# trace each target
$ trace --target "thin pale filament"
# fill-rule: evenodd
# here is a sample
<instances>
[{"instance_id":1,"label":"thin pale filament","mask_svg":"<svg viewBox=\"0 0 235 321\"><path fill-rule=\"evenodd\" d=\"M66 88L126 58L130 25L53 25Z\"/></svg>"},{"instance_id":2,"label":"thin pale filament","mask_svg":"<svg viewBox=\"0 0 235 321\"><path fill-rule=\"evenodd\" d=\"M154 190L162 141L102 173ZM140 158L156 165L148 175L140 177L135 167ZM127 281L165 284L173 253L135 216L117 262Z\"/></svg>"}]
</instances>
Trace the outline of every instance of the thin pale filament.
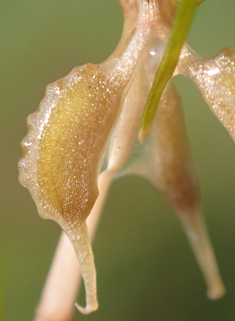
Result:
<instances>
[{"instance_id":1,"label":"thin pale filament","mask_svg":"<svg viewBox=\"0 0 235 321\"><path fill-rule=\"evenodd\" d=\"M202 216L199 210L198 209L193 213L180 214L179 218L185 230L185 232L188 237L189 241L197 259L202 272L205 278L207 284L208 290L207 294L210 299L218 299L224 295L225 289L222 280L221 280L213 249L205 227L205 224Z\"/></svg>"}]
</instances>

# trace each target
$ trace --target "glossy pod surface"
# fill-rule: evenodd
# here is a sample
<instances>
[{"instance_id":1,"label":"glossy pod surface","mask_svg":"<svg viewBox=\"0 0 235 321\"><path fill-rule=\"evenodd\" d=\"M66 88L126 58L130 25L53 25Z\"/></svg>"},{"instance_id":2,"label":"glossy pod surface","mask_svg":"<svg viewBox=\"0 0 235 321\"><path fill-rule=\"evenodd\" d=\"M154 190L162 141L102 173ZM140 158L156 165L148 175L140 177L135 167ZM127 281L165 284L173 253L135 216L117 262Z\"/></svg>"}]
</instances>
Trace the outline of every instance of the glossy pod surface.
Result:
<instances>
[{"instance_id":1,"label":"glossy pod surface","mask_svg":"<svg viewBox=\"0 0 235 321\"><path fill-rule=\"evenodd\" d=\"M107 137L111 129L118 112L119 96L116 95L118 88L111 85L106 75L96 66L89 64L82 67L75 68L68 76L48 86L46 95L42 102L38 111L28 117L29 133L22 143L23 148L27 150L25 155L20 164L21 169L20 180L23 185L29 188L37 203L40 215L57 220L65 219L72 224L87 217L98 195L97 183L100 161Z\"/></svg>"}]
</instances>

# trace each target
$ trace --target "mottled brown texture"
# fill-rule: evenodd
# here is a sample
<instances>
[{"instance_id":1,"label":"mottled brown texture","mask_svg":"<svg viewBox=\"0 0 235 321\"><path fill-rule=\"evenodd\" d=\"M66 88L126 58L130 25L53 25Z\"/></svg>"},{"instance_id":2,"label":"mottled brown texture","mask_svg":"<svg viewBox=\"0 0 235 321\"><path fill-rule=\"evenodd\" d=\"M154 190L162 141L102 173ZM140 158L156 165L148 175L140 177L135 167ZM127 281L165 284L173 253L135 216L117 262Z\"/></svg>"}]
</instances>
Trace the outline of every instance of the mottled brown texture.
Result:
<instances>
[{"instance_id":1,"label":"mottled brown texture","mask_svg":"<svg viewBox=\"0 0 235 321\"><path fill-rule=\"evenodd\" d=\"M172 83L165 89L162 100L156 115L155 132L156 130L156 147L159 151L156 166L159 167L157 171L158 175L157 184L159 189L161 190L168 200L173 208L178 212L192 212L197 207L199 202L198 187L196 182L196 178L193 166L186 133L181 105L181 100Z\"/></svg>"},{"instance_id":2,"label":"mottled brown texture","mask_svg":"<svg viewBox=\"0 0 235 321\"><path fill-rule=\"evenodd\" d=\"M158 1L159 11L160 15L165 24L170 25L171 27L173 20L174 16L176 11L177 5L179 1L177 0L160 0Z\"/></svg>"},{"instance_id":3,"label":"mottled brown texture","mask_svg":"<svg viewBox=\"0 0 235 321\"><path fill-rule=\"evenodd\" d=\"M39 147L39 155L37 163L38 171L38 180L41 192L40 197L55 208L55 213L72 222L76 220L81 220L86 218L90 211L98 195L97 182L101 153L103 152L106 140L111 129L118 112L118 106L120 99L116 94L117 88L111 85L104 73L100 72L96 66L89 64L81 69L79 68L73 70L73 85L69 84L68 80L61 79L54 84L54 88L59 92L56 108L52 109L49 120L44 127L41 137Z\"/></svg>"}]
</instances>

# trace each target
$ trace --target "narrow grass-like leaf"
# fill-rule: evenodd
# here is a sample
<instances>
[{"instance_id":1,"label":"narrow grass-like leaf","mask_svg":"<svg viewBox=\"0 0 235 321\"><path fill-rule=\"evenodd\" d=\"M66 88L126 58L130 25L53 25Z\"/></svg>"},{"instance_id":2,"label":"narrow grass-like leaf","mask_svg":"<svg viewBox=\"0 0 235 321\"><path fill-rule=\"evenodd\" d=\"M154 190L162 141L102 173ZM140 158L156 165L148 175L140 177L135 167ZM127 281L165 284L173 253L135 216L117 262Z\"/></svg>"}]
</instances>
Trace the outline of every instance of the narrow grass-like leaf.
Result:
<instances>
[{"instance_id":1,"label":"narrow grass-like leaf","mask_svg":"<svg viewBox=\"0 0 235 321\"><path fill-rule=\"evenodd\" d=\"M169 41L163 58L157 72L152 88L148 97L147 101L143 115L140 132L139 133L139 139L142 143L148 135L150 131L152 123L162 94L168 82L172 76L174 72L176 66L181 52L182 47L186 39L196 8L198 4L198 0L180 0L178 6Z\"/></svg>"}]
</instances>

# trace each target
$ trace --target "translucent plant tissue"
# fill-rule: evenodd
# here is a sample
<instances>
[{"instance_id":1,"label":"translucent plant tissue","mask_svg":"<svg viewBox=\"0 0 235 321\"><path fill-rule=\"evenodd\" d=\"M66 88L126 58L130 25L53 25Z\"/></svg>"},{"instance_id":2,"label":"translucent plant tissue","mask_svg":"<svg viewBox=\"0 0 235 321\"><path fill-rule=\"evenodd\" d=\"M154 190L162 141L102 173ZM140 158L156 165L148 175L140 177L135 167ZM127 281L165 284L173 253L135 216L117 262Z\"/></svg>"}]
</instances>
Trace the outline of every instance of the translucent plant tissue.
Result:
<instances>
[{"instance_id":1,"label":"translucent plant tissue","mask_svg":"<svg viewBox=\"0 0 235 321\"><path fill-rule=\"evenodd\" d=\"M114 53L102 63L95 65L90 63L73 69L66 77L48 85L45 96L36 112L28 117L27 123L29 130L22 143L24 154L19 163L20 183L29 189L41 217L52 219L60 225L72 243L78 259L86 291L86 308L76 305L81 312L89 313L97 309L96 274L92 250L86 224L86 220L91 211L95 219L101 211L109 186L114 178L121 175L132 173L143 176L161 191L175 211L185 230L205 278L208 288L208 296L214 300L224 295L224 287L220 278L216 262L201 214L198 186L185 129L181 101L171 78L180 74L189 77L198 87L209 107L235 141L235 85L234 72L235 54L234 50L226 48L213 58L203 58L192 49L183 38L176 64L159 97L159 105L148 130L138 135L141 125L141 121L149 94L154 95L153 85L155 76L164 66L163 74L168 74L168 65L164 55L169 48L168 44L173 30L181 30L176 11L184 10L185 0L120 0L124 15L124 25L122 37ZM187 6L194 10L201 1L194 0ZM176 59L172 47L172 59ZM186 9L183 16L188 18ZM73 264L67 268L73 269Z\"/></svg>"}]
</instances>

